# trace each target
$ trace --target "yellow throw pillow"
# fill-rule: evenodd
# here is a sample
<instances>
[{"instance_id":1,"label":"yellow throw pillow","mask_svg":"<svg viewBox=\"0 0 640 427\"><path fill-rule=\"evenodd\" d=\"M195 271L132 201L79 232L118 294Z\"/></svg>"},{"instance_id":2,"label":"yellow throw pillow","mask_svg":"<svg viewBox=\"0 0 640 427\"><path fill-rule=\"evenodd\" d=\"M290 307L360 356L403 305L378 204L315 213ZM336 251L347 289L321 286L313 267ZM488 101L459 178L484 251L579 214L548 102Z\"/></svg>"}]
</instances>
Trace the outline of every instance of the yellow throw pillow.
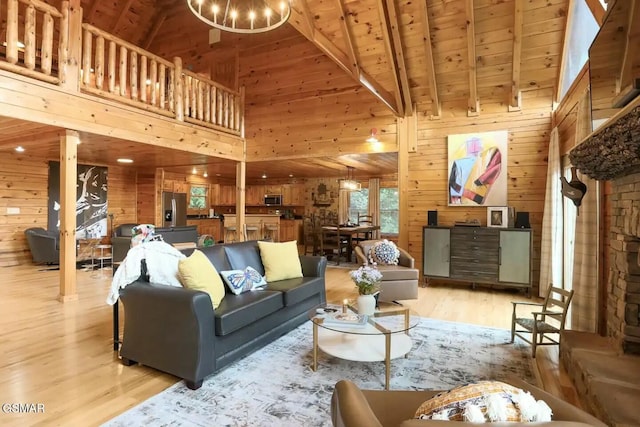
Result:
<instances>
[{"instance_id":1,"label":"yellow throw pillow","mask_svg":"<svg viewBox=\"0 0 640 427\"><path fill-rule=\"evenodd\" d=\"M261 258L265 271L266 281L269 283L281 280L303 277L302 269L298 253L297 242L293 241L278 243L258 241Z\"/></svg>"},{"instance_id":2,"label":"yellow throw pillow","mask_svg":"<svg viewBox=\"0 0 640 427\"><path fill-rule=\"evenodd\" d=\"M203 291L209 294L212 302L213 308L217 308L225 295L225 290L224 285L220 276L216 269L206 256L200 251L196 249L189 257L180 260L178 265L179 277L184 287L190 289Z\"/></svg>"}]
</instances>

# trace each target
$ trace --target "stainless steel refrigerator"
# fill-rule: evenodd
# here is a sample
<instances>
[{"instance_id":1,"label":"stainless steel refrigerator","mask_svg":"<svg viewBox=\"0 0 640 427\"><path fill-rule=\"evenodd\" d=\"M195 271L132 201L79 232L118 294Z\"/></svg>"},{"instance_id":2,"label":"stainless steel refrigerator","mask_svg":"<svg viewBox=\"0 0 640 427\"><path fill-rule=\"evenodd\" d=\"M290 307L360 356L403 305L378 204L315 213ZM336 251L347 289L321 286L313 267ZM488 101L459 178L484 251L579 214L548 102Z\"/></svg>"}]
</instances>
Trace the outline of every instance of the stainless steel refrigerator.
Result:
<instances>
[{"instance_id":1,"label":"stainless steel refrigerator","mask_svg":"<svg viewBox=\"0 0 640 427\"><path fill-rule=\"evenodd\" d=\"M185 193L162 192L162 210L164 217L164 227L179 226L186 226L187 212L187 198Z\"/></svg>"}]
</instances>

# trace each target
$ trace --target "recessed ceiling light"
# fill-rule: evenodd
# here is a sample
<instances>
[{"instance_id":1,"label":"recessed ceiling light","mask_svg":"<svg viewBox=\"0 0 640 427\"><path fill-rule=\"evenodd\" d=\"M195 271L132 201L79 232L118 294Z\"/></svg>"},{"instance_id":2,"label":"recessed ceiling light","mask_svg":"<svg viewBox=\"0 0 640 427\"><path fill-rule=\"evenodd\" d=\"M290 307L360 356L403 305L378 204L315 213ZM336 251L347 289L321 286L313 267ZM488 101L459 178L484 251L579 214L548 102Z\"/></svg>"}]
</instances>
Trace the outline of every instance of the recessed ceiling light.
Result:
<instances>
[{"instance_id":1,"label":"recessed ceiling light","mask_svg":"<svg viewBox=\"0 0 640 427\"><path fill-rule=\"evenodd\" d=\"M117 161L119 163L123 163L128 164L133 163L133 161L132 159L124 158L118 158Z\"/></svg>"},{"instance_id":2,"label":"recessed ceiling light","mask_svg":"<svg viewBox=\"0 0 640 427\"><path fill-rule=\"evenodd\" d=\"M262 179L266 179L267 177L267 176L264 172L261 177Z\"/></svg>"},{"instance_id":3,"label":"recessed ceiling light","mask_svg":"<svg viewBox=\"0 0 640 427\"><path fill-rule=\"evenodd\" d=\"M222 175L220 173L216 173L215 175L216 177L220 177Z\"/></svg>"},{"instance_id":4,"label":"recessed ceiling light","mask_svg":"<svg viewBox=\"0 0 640 427\"><path fill-rule=\"evenodd\" d=\"M15 149L16 152L20 152L20 153L25 151L25 148L21 146L17 146Z\"/></svg>"},{"instance_id":5,"label":"recessed ceiling light","mask_svg":"<svg viewBox=\"0 0 640 427\"><path fill-rule=\"evenodd\" d=\"M293 174L289 174L290 179L291 178L295 176Z\"/></svg>"},{"instance_id":6,"label":"recessed ceiling light","mask_svg":"<svg viewBox=\"0 0 640 427\"><path fill-rule=\"evenodd\" d=\"M192 174L196 174L197 172L196 168L194 166L192 169Z\"/></svg>"},{"instance_id":7,"label":"recessed ceiling light","mask_svg":"<svg viewBox=\"0 0 640 427\"><path fill-rule=\"evenodd\" d=\"M203 175L205 178L208 177L208 173L205 171L203 174Z\"/></svg>"}]
</instances>

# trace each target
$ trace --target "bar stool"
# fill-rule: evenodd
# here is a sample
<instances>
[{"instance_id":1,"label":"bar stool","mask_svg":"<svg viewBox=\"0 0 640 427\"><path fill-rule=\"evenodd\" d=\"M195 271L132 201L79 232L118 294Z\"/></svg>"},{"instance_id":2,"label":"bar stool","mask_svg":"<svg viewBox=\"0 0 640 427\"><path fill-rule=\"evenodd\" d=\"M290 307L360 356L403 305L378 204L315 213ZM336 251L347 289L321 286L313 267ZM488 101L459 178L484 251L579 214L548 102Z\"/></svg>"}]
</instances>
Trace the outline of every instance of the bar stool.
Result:
<instances>
[{"instance_id":1,"label":"bar stool","mask_svg":"<svg viewBox=\"0 0 640 427\"><path fill-rule=\"evenodd\" d=\"M224 234L224 242L226 243L235 242L237 239L237 230L236 226L225 226L224 229L225 233Z\"/></svg>"},{"instance_id":2,"label":"bar stool","mask_svg":"<svg viewBox=\"0 0 640 427\"><path fill-rule=\"evenodd\" d=\"M279 242L279 237L280 233L279 228L279 224L277 223L271 223L269 224L265 224L264 231L264 236L265 238L274 242Z\"/></svg>"},{"instance_id":3,"label":"bar stool","mask_svg":"<svg viewBox=\"0 0 640 427\"><path fill-rule=\"evenodd\" d=\"M256 225L250 225L244 224L244 239L245 241L252 240L258 240L260 239L259 232L260 227Z\"/></svg>"}]
</instances>

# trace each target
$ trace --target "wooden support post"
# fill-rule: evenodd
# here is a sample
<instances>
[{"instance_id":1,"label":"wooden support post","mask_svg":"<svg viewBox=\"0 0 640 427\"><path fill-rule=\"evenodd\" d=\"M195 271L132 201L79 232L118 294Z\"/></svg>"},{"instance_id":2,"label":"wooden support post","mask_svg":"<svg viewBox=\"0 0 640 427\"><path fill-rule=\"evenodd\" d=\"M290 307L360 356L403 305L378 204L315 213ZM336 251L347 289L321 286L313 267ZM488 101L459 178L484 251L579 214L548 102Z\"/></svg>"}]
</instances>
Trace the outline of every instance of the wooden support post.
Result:
<instances>
[{"instance_id":1,"label":"wooden support post","mask_svg":"<svg viewBox=\"0 0 640 427\"><path fill-rule=\"evenodd\" d=\"M76 285L76 241L75 237L76 223L76 198L77 170L77 147L79 140L79 132L67 129L60 137L60 240L60 283L58 300L62 302L78 300Z\"/></svg>"},{"instance_id":2,"label":"wooden support post","mask_svg":"<svg viewBox=\"0 0 640 427\"><path fill-rule=\"evenodd\" d=\"M405 190L399 193L399 225L398 246L409 250L409 215L408 210L409 206L408 191L406 191L409 187L409 153L412 147L417 147L417 116L414 108L414 115L398 119L397 123L398 165L398 188Z\"/></svg>"},{"instance_id":3,"label":"wooden support post","mask_svg":"<svg viewBox=\"0 0 640 427\"><path fill-rule=\"evenodd\" d=\"M246 161L239 161L236 166L236 238L238 242L244 240L244 233L243 233L245 222L245 200L246 166ZM244 150L246 153L246 144Z\"/></svg>"}]
</instances>

